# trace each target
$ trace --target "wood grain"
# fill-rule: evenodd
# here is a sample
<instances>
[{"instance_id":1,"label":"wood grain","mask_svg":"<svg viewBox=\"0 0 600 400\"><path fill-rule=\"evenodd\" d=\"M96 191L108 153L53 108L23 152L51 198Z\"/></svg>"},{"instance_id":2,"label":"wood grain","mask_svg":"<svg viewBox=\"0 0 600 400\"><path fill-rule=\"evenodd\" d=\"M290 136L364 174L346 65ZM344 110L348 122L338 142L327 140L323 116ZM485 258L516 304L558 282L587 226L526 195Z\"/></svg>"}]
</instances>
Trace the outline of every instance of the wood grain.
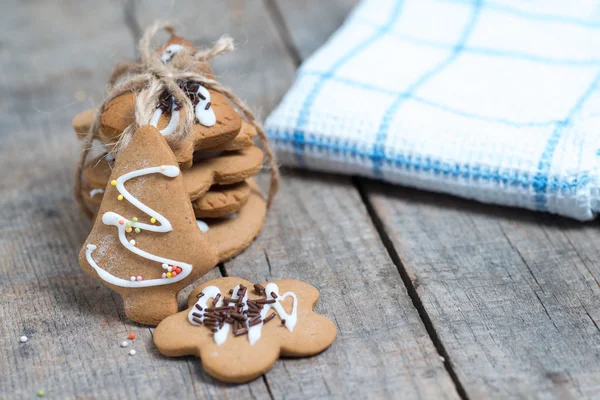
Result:
<instances>
[{"instance_id":1,"label":"wood grain","mask_svg":"<svg viewBox=\"0 0 600 400\"><path fill-rule=\"evenodd\" d=\"M180 19L189 28L185 33L197 42L211 42L227 31L240 43L240 51L215 63L219 78L237 89L242 96L269 112L293 80L294 64L262 2L175 2L156 1L137 3L52 2L8 3L2 15L2 91L8 95L0 104L3 145L0 149L0 169L11 172L0 183L0 222L5 228L0 233L0 269L3 273L1 305L0 398L31 398L41 388L54 398L143 398L152 396L170 398L287 397L347 397L359 393L367 397L387 397L456 396L455 390L375 231L355 189L346 178L319 178L311 174L287 175L281 197L271 214L262 239L225 268L248 277L286 275L310 281L323 291L319 310L337 321L340 337L334 347L317 358L281 362L265 379L239 386L222 385L205 375L196 359L171 360L157 354L151 340L152 330L126 322L118 296L82 273L77 264L77 253L92 225L76 208L71 193L73 170L79 147L69 123L75 113L98 103L110 68L118 60L131 57L142 26L156 17ZM126 350L117 345L132 330L139 336ZM391 299L383 303L369 296L383 293ZM20 345L18 337L25 333L31 340ZM213 279L221 274L215 269L203 279ZM382 316L392 321L379 328ZM132 347L138 351L135 357L126 354ZM284 378L294 382L294 387L285 386ZM264 256L270 254L271 266Z\"/></svg>"},{"instance_id":2,"label":"wood grain","mask_svg":"<svg viewBox=\"0 0 600 400\"><path fill-rule=\"evenodd\" d=\"M398 188L357 179L380 233L400 270L405 276L417 307L432 330L441 352L449 355L448 367L466 396L473 398L505 398L509 397L536 398L593 398L599 395L600 363L598 340L600 265L599 235L597 223L585 225L545 215L478 204L445 196ZM309 7L306 2L276 1L290 45L301 61L315 50L329 34L318 19L342 20L347 1L337 0L326 3L340 14L321 13L321 7ZM306 20L315 22L309 26L299 22Z\"/></svg>"},{"instance_id":3,"label":"wood grain","mask_svg":"<svg viewBox=\"0 0 600 400\"><path fill-rule=\"evenodd\" d=\"M306 173L285 176L281 191L261 236L243 255L225 265L228 276L240 276L253 281L273 280L286 277L305 281L320 289L321 295L316 310L332 319L336 324L339 336L331 349L314 358L295 360L280 360L265 377L275 398L396 398L401 394L401 398L457 398L456 389L446 370L407 294L401 279L378 236L357 191L349 184L346 178Z\"/></svg>"},{"instance_id":4,"label":"wood grain","mask_svg":"<svg viewBox=\"0 0 600 400\"><path fill-rule=\"evenodd\" d=\"M264 118L278 103L293 81L295 66L284 46L261 0L201 2L193 0L161 1L157 0L143 0L134 8L140 26L145 26L157 18L174 21L180 33L186 36L199 48L210 46L222 35L227 34L235 40L236 51L217 58L211 64L214 68L218 80L225 85L235 89L237 95L246 101Z\"/></svg>"},{"instance_id":5,"label":"wood grain","mask_svg":"<svg viewBox=\"0 0 600 400\"><path fill-rule=\"evenodd\" d=\"M309 0L301 1L269 0L268 3L275 20L280 20L280 28L288 31L281 36L289 39L292 52L297 52L300 61L303 61L320 47L338 28L344 21L350 11L359 2L355 0L332 0L327 1Z\"/></svg>"},{"instance_id":6,"label":"wood grain","mask_svg":"<svg viewBox=\"0 0 600 400\"><path fill-rule=\"evenodd\" d=\"M451 363L468 395L474 398L593 398L598 396L600 388L600 336L598 328L598 308L600 304L600 289L588 263L578 253L593 240L597 243L600 238L596 227L582 225L551 216L484 205L441 195L371 183L367 186L368 196L382 221L382 228L389 237L418 294L419 298L450 358ZM573 238L585 236L584 244L573 246Z\"/></svg>"},{"instance_id":7,"label":"wood grain","mask_svg":"<svg viewBox=\"0 0 600 400\"><path fill-rule=\"evenodd\" d=\"M130 323L125 319L119 297L81 272L77 263L77 253L91 227L90 223L77 209L71 195L75 161L80 148L70 126L71 117L79 111L99 103L109 71L118 60L134 57L134 30L124 22L136 24L135 8L117 2L106 4L88 1L75 3L65 2L16 2L3 5L2 24L4 30L0 47L3 76L0 83L4 97L0 105L0 132L4 143L0 148L0 167L6 176L0 181L0 221L5 228L0 232L0 270L5 278L0 284L3 295L0 299L0 371L0 398L31 398L42 388L51 398L188 398L269 397L267 387L261 380L239 387L223 385L206 375L193 358L174 360L160 356L153 345L151 329ZM118 346L131 330L137 334L136 342L124 349ZM221 275L216 268L203 279L212 279ZM30 338L26 344L18 343L22 334ZM126 354L133 348L138 352L134 357Z\"/></svg>"},{"instance_id":8,"label":"wood grain","mask_svg":"<svg viewBox=\"0 0 600 400\"><path fill-rule=\"evenodd\" d=\"M318 282L325 282L329 295L321 299L333 317L344 321L337 344L323 355L307 360L282 361L265 378L274 397L297 398L337 396L345 397L357 395L394 397L394 391L402 390L406 398L432 395L456 398L456 392L403 287L402 281L378 238L355 189L348 178L318 179L314 175L296 172L285 174L276 207L269 215L263 234L252 247L225 267L229 275L258 280L287 277L305 280L324 290ZM269 87L289 86L293 79L294 67L283 48L286 39L278 39L270 22L264 19L265 11L255 2L241 7L238 13L219 12L214 14L222 28L241 44L241 52L223 58L238 57L243 62L259 55L266 64L257 69L250 64L243 64L253 79L245 80L243 90L250 104L272 104L263 98L264 82L270 80ZM378 320L376 315L356 316L358 328L351 324L352 316L347 307L363 302L362 311L367 307L380 308L377 301L369 298L367 291L396 292L392 303L384 307L383 312L397 322L390 325L391 334L386 329L370 328ZM200 43L214 41L221 32L208 32L201 37ZM344 290L353 291L346 301L338 301L335 293ZM196 23L197 15L185 16L182 22L189 27ZM144 14L157 15L155 5L144 9ZM367 227L367 233L355 232L352 224ZM164 8L158 14L168 16L175 11ZM327 253L332 245L337 248L337 256ZM227 82L230 76L221 73L220 78ZM298 229L302 221L312 222ZM275 265L277 275L269 275ZM333 185L337 190L323 192ZM265 36L265 31L272 33L273 37ZM293 387L284 382L296 382ZM240 65L234 58L232 65ZM265 253L272 264L267 263Z\"/></svg>"}]
</instances>

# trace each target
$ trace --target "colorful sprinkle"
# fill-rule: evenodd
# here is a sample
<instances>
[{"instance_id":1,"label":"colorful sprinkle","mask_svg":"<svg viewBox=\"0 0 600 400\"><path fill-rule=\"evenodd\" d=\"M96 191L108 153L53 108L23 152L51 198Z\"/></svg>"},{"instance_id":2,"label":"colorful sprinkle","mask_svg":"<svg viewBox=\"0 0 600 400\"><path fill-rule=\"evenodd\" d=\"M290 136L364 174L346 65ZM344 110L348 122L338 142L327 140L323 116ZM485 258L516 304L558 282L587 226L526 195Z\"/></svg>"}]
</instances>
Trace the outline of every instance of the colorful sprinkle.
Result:
<instances>
[{"instance_id":1,"label":"colorful sprinkle","mask_svg":"<svg viewBox=\"0 0 600 400\"><path fill-rule=\"evenodd\" d=\"M126 226L128 227L132 227L132 222L127 222Z\"/></svg>"},{"instance_id":2,"label":"colorful sprinkle","mask_svg":"<svg viewBox=\"0 0 600 400\"><path fill-rule=\"evenodd\" d=\"M173 277L177 276L177 272L173 271L172 273L171 271L172 277Z\"/></svg>"},{"instance_id":3,"label":"colorful sprinkle","mask_svg":"<svg viewBox=\"0 0 600 400\"><path fill-rule=\"evenodd\" d=\"M122 341L120 344L121 348L122 346L123 348L128 346L128 342L126 341Z\"/></svg>"},{"instance_id":4,"label":"colorful sprinkle","mask_svg":"<svg viewBox=\"0 0 600 400\"><path fill-rule=\"evenodd\" d=\"M163 269L167 269L168 268L168 264L164 263L163 262L162 267Z\"/></svg>"},{"instance_id":5,"label":"colorful sprinkle","mask_svg":"<svg viewBox=\"0 0 600 400\"><path fill-rule=\"evenodd\" d=\"M172 272L173 269L170 265L168 268L167 266L167 271L170 272Z\"/></svg>"},{"instance_id":6,"label":"colorful sprinkle","mask_svg":"<svg viewBox=\"0 0 600 400\"><path fill-rule=\"evenodd\" d=\"M182 272L182 269L180 267L176 267L175 269L178 274Z\"/></svg>"},{"instance_id":7,"label":"colorful sprinkle","mask_svg":"<svg viewBox=\"0 0 600 400\"><path fill-rule=\"evenodd\" d=\"M171 278L172 274L173 273L169 272L167 274L166 272L166 277L169 278Z\"/></svg>"},{"instance_id":8,"label":"colorful sprinkle","mask_svg":"<svg viewBox=\"0 0 600 400\"><path fill-rule=\"evenodd\" d=\"M129 351L129 355L132 356L136 354L136 351L133 349Z\"/></svg>"},{"instance_id":9,"label":"colorful sprinkle","mask_svg":"<svg viewBox=\"0 0 600 400\"><path fill-rule=\"evenodd\" d=\"M166 169L166 166L164 165L163 165L159 168L163 171L167 170Z\"/></svg>"},{"instance_id":10,"label":"colorful sprinkle","mask_svg":"<svg viewBox=\"0 0 600 400\"><path fill-rule=\"evenodd\" d=\"M135 228L135 233L140 233L141 231L141 229L139 228Z\"/></svg>"},{"instance_id":11,"label":"colorful sprinkle","mask_svg":"<svg viewBox=\"0 0 600 400\"><path fill-rule=\"evenodd\" d=\"M28 337L26 336L21 336L20 338L20 342L22 343L26 343L28 341Z\"/></svg>"},{"instance_id":12,"label":"colorful sprinkle","mask_svg":"<svg viewBox=\"0 0 600 400\"><path fill-rule=\"evenodd\" d=\"M138 218L137 217L133 217L132 220L134 222L138 222Z\"/></svg>"},{"instance_id":13,"label":"colorful sprinkle","mask_svg":"<svg viewBox=\"0 0 600 400\"><path fill-rule=\"evenodd\" d=\"M132 232L132 228L129 226L130 227L126 227L126 232L128 233Z\"/></svg>"},{"instance_id":14,"label":"colorful sprinkle","mask_svg":"<svg viewBox=\"0 0 600 400\"><path fill-rule=\"evenodd\" d=\"M136 338L136 334L134 332L130 332L128 336L128 337L130 340L134 340Z\"/></svg>"},{"instance_id":15,"label":"colorful sprinkle","mask_svg":"<svg viewBox=\"0 0 600 400\"><path fill-rule=\"evenodd\" d=\"M130 278L130 282L131 280L132 282L136 280L135 276L131 276Z\"/></svg>"},{"instance_id":16,"label":"colorful sprinkle","mask_svg":"<svg viewBox=\"0 0 600 400\"><path fill-rule=\"evenodd\" d=\"M44 397L46 393L44 390L40 390L37 392L37 396L40 397Z\"/></svg>"},{"instance_id":17,"label":"colorful sprinkle","mask_svg":"<svg viewBox=\"0 0 600 400\"><path fill-rule=\"evenodd\" d=\"M125 222L122 218L120 221L119 219L119 224L122 225L126 224L125 223Z\"/></svg>"},{"instance_id":18,"label":"colorful sprinkle","mask_svg":"<svg viewBox=\"0 0 600 400\"><path fill-rule=\"evenodd\" d=\"M153 216L150 220L151 223L154 224L156 223L156 220Z\"/></svg>"},{"instance_id":19,"label":"colorful sprinkle","mask_svg":"<svg viewBox=\"0 0 600 400\"><path fill-rule=\"evenodd\" d=\"M136 279L138 281L142 281L143 277L142 279L142 276L137 276Z\"/></svg>"},{"instance_id":20,"label":"colorful sprinkle","mask_svg":"<svg viewBox=\"0 0 600 400\"><path fill-rule=\"evenodd\" d=\"M111 183L112 186L116 186L117 182L116 180L112 180Z\"/></svg>"},{"instance_id":21,"label":"colorful sprinkle","mask_svg":"<svg viewBox=\"0 0 600 400\"><path fill-rule=\"evenodd\" d=\"M136 241L132 239L131 241L130 239L130 244L134 246L135 246L136 242Z\"/></svg>"},{"instance_id":22,"label":"colorful sprinkle","mask_svg":"<svg viewBox=\"0 0 600 400\"><path fill-rule=\"evenodd\" d=\"M124 199L124 196L120 194L121 195L118 195L117 199L120 201Z\"/></svg>"},{"instance_id":23,"label":"colorful sprinkle","mask_svg":"<svg viewBox=\"0 0 600 400\"><path fill-rule=\"evenodd\" d=\"M166 273L163 273L162 276L163 279L167 278L167 277Z\"/></svg>"}]
</instances>

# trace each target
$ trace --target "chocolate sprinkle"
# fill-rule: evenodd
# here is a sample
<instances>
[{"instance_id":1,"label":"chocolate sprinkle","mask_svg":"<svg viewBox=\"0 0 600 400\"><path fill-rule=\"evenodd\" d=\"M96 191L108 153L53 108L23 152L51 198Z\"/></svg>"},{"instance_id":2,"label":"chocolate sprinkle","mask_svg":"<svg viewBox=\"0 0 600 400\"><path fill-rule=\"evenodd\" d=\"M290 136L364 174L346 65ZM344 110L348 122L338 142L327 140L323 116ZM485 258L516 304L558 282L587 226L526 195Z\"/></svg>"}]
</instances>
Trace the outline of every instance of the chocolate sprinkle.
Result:
<instances>
[{"instance_id":1,"label":"chocolate sprinkle","mask_svg":"<svg viewBox=\"0 0 600 400\"><path fill-rule=\"evenodd\" d=\"M221 296L220 292L219 294L218 292L217 294L213 300L213 306L217 306L216 305Z\"/></svg>"},{"instance_id":2,"label":"chocolate sprinkle","mask_svg":"<svg viewBox=\"0 0 600 400\"><path fill-rule=\"evenodd\" d=\"M202 292L200 292L197 296L198 299L204 296L204 293Z\"/></svg>"},{"instance_id":3,"label":"chocolate sprinkle","mask_svg":"<svg viewBox=\"0 0 600 400\"><path fill-rule=\"evenodd\" d=\"M257 283L255 285L254 283L254 288L257 293L263 295L265 294L265 288L261 285Z\"/></svg>"},{"instance_id":4,"label":"chocolate sprinkle","mask_svg":"<svg viewBox=\"0 0 600 400\"><path fill-rule=\"evenodd\" d=\"M195 106L199 103L200 99L206 100L205 96L198 92L201 83L195 81L184 79L177 81L178 86L182 89L185 94ZM179 104L168 90L164 90L159 97L157 108L160 108L164 114L170 114L173 101L175 100L174 110L178 111L181 107L181 104ZM206 106L206 110L210 109L211 103L209 102Z\"/></svg>"},{"instance_id":5,"label":"chocolate sprinkle","mask_svg":"<svg viewBox=\"0 0 600 400\"><path fill-rule=\"evenodd\" d=\"M267 323L268 322L275 317L276 313L277 312L274 312L272 313L263 320L264 323Z\"/></svg>"},{"instance_id":6,"label":"chocolate sprinkle","mask_svg":"<svg viewBox=\"0 0 600 400\"><path fill-rule=\"evenodd\" d=\"M246 328L241 328L243 329L235 330L234 331L234 335L237 336L238 336L248 333L248 329Z\"/></svg>"},{"instance_id":7,"label":"chocolate sprinkle","mask_svg":"<svg viewBox=\"0 0 600 400\"><path fill-rule=\"evenodd\" d=\"M255 300L256 304L260 305L267 304L272 304L276 302L276 300L272 299L270 300Z\"/></svg>"},{"instance_id":8,"label":"chocolate sprinkle","mask_svg":"<svg viewBox=\"0 0 600 400\"><path fill-rule=\"evenodd\" d=\"M247 299L244 307L243 300L247 293L247 287L240 284L236 294L236 299L229 297L222 297L220 293L216 294L212 302L212 307L203 308L197 304L194 305L198 310L203 311L203 315L196 312L192 313L192 320L199 324L203 324L213 332L217 332L226 323L231 325L234 336L240 336L248 333L250 327L269 322L277 316L277 311L270 312L268 316L262 319L261 312L266 304L273 304L277 302L278 295L274 292L270 292L271 299ZM266 297L266 289L260 284L253 284L254 292ZM193 89L197 90L198 86L188 84L185 89ZM228 291L230 296L234 296L234 288ZM216 306L221 298L223 306ZM280 324L285 325L286 320L282 319ZM197 297L201 297L205 294L201 292ZM203 317L203 321L199 318Z\"/></svg>"}]
</instances>

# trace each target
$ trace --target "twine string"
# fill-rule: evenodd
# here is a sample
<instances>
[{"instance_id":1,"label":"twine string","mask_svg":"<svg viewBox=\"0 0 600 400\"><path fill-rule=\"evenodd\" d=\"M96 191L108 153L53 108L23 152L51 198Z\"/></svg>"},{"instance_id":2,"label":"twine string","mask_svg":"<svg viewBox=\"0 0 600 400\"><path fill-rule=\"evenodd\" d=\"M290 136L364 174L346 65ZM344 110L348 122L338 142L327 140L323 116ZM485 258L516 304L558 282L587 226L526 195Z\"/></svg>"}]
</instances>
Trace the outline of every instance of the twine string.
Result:
<instances>
[{"instance_id":1,"label":"twine string","mask_svg":"<svg viewBox=\"0 0 600 400\"><path fill-rule=\"evenodd\" d=\"M83 170L94 140L99 138L102 115L107 105L118 96L132 91L138 93L135 102L134 122L125 129L109 150L115 158L129 143L138 128L149 123L158 103L160 95L166 90L172 95L179 106L180 120L175 132L165 137L170 146L175 148L191 134L195 121L194 105L191 100L179 86L178 81L191 80L199 83L208 89L223 94L241 115L243 119L255 127L268 161L271 174L267 203L269 208L279 187L280 176L274 155L263 127L247 104L228 89L202 71L201 66L211 59L234 50L233 40L224 35L210 48L192 53L185 51L177 52L169 63L163 63L159 54L152 49L151 41L159 31L166 30L173 38L177 33L172 25L164 21L155 21L144 33L139 42L140 63L127 62L118 64L110 74L106 97L97 111L93 122L85 138L83 147L77 167L74 189L77 202L81 209L91 218L94 214L85 204L82 193Z\"/></svg>"}]
</instances>

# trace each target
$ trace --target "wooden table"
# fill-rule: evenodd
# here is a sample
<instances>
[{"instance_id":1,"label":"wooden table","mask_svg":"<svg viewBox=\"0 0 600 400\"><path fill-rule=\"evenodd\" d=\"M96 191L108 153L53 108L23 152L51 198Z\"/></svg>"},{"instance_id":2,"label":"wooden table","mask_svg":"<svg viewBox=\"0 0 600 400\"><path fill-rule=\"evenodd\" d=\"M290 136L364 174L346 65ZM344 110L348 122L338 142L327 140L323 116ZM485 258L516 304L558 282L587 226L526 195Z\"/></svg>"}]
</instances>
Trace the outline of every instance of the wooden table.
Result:
<instances>
[{"instance_id":1,"label":"wooden table","mask_svg":"<svg viewBox=\"0 0 600 400\"><path fill-rule=\"evenodd\" d=\"M119 297L79 270L77 255L92 225L78 210L72 196L73 171L80 148L69 124L73 114L100 102L107 76L115 61L132 57L141 29L157 17L179 20L183 33L197 43L209 44L226 32L240 45L234 54L223 56L213 64L219 78L267 116L292 83L296 67L340 25L355 1L160 1L8 1L2 3L0 46L0 139L0 269L2 273L0 306L0 398L34 398L38 390L45 389L47 398L268 398L278 399L335 398L559 398L600 397L600 237L596 223L583 224L548 215L479 204L443 195L390 186L368 180L285 169L282 188L259 239L243 254L202 279L210 279L226 274L256 281L289 277L310 282L322 291L317 310L336 322L339 337L331 349L310 359L280 360L267 375L246 385L224 385L207 376L196 358L170 359L160 356L152 343L153 330L126 321ZM138 334L133 358L117 344L132 330ZM29 337L27 344L18 343L21 334Z\"/></svg>"}]
</instances>

